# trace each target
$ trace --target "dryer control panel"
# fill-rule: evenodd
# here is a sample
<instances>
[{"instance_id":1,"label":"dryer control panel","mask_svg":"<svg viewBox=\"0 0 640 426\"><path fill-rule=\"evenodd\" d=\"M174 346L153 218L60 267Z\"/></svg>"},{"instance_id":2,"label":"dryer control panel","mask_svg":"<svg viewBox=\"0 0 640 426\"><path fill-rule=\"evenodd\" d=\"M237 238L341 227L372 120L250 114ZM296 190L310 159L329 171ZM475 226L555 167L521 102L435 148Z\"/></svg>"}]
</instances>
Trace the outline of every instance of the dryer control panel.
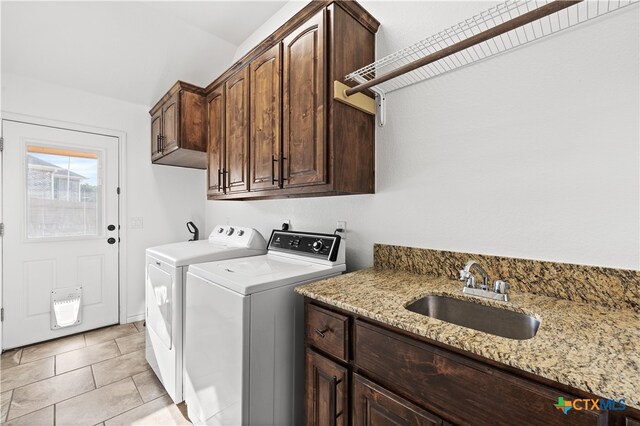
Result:
<instances>
[{"instance_id":1,"label":"dryer control panel","mask_svg":"<svg viewBox=\"0 0 640 426\"><path fill-rule=\"evenodd\" d=\"M255 229L246 227L225 225L217 225L213 230L209 236L208 241L233 247L244 247L264 250L265 244L266 244L261 234Z\"/></svg>"},{"instance_id":2,"label":"dryer control panel","mask_svg":"<svg viewBox=\"0 0 640 426\"><path fill-rule=\"evenodd\" d=\"M326 260L333 262L337 261L338 252L340 247L341 239L339 235L312 233L289 231L273 230L268 246L269 251L285 252Z\"/></svg>"}]
</instances>

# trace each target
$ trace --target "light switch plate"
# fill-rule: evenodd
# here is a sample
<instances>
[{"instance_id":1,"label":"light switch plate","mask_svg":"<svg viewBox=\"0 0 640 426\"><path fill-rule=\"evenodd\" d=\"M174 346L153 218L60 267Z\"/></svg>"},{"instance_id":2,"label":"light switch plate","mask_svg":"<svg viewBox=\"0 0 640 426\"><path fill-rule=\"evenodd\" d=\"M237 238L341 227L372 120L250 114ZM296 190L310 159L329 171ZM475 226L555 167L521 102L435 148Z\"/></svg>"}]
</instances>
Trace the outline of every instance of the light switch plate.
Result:
<instances>
[{"instance_id":1,"label":"light switch plate","mask_svg":"<svg viewBox=\"0 0 640 426\"><path fill-rule=\"evenodd\" d=\"M129 223L129 228L132 229L143 229L144 225L143 217L131 217Z\"/></svg>"}]
</instances>

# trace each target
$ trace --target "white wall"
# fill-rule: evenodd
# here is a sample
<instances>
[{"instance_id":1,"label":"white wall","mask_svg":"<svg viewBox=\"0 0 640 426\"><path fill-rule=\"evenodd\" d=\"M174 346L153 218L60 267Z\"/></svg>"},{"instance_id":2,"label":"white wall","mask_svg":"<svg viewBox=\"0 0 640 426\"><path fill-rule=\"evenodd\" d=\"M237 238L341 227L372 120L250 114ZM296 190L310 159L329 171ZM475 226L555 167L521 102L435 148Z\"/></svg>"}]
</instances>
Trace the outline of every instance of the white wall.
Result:
<instances>
[{"instance_id":1,"label":"white wall","mask_svg":"<svg viewBox=\"0 0 640 426\"><path fill-rule=\"evenodd\" d=\"M144 251L149 246L190 239L184 223L192 219L202 230L204 226L205 171L181 168L151 165L149 148L150 134L148 106L134 104L14 75L2 73L2 111L126 132L126 182L121 185L127 208L120 225L128 228L131 217L143 218L143 229L127 229L127 237L121 243L126 247L127 259L126 281L127 295L126 315L130 320L144 314Z\"/></svg>"},{"instance_id":2,"label":"white wall","mask_svg":"<svg viewBox=\"0 0 640 426\"><path fill-rule=\"evenodd\" d=\"M484 62L388 95L387 124L376 133L376 195L240 202L207 201L207 231L216 224L229 222L256 227L266 236L285 219L291 219L293 229L332 232L338 219L348 221L347 260L350 271L372 265L372 246L374 242L633 269L640 268L640 235L639 68L639 17L638 5ZM384 56L491 6L488 2L361 2L382 24L378 37L378 57ZM272 32L287 17L281 17L279 22L270 21L249 38L253 45ZM291 16L300 3L290 5ZM240 45L236 57L248 49Z\"/></svg>"},{"instance_id":3,"label":"white wall","mask_svg":"<svg viewBox=\"0 0 640 426\"><path fill-rule=\"evenodd\" d=\"M227 68L225 63L232 58L236 46L188 23L165 7L182 7L183 12L204 14L205 10L214 11L214 5L192 3L177 5L173 1L159 6L153 2L123 1L54 1L42 2L6 1L0 3L4 19L1 26L2 44L2 72L15 74L143 105L154 105L178 79L198 85L205 86Z\"/></svg>"}]
</instances>

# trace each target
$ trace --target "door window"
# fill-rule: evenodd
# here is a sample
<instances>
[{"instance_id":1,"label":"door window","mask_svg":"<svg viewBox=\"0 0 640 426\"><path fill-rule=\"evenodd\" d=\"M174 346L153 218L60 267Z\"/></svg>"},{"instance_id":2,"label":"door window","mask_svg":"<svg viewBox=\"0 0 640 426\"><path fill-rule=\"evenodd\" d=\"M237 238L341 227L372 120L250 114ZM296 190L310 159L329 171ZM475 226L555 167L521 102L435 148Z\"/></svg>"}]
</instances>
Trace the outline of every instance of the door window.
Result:
<instances>
[{"instance_id":1,"label":"door window","mask_svg":"<svg viewBox=\"0 0 640 426\"><path fill-rule=\"evenodd\" d=\"M40 144L28 144L26 151L26 224L27 240L34 240L60 238L97 237L102 236L102 212L103 200L102 175L102 154L98 151L70 149Z\"/></svg>"}]
</instances>

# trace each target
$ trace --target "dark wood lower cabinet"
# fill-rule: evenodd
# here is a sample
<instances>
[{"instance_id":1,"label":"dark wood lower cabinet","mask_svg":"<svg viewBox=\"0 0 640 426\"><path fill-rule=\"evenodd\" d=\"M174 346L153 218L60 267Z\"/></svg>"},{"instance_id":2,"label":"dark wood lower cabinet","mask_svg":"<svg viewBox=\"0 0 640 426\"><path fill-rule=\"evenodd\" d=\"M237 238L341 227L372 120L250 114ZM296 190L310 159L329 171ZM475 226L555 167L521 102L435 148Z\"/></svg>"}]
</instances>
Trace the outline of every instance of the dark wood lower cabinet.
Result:
<instances>
[{"instance_id":1,"label":"dark wood lower cabinet","mask_svg":"<svg viewBox=\"0 0 640 426\"><path fill-rule=\"evenodd\" d=\"M318 302L307 298L305 305L306 382L305 387L305 417L307 426L350 425L354 426L421 425L546 425L640 426L640 410L628 407L623 410L586 410L583 403L565 413L557 408L558 398L570 401L577 399L604 399L590 393L507 367L502 368L496 363L437 343ZM337 336L327 341L329 330ZM318 339L318 327L325 336Z\"/></svg>"},{"instance_id":2,"label":"dark wood lower cabinet","mask_svg":"<svg viewBox=\"0 0 640 426\"><path fill-rule=\"evenodd\" d=\"M396 426L420 426L443 425L442 419L399 397L359 375L354 373L353 402L353 426Z\"/></svg>"},{"instance_id":3,"label":"dark wood lower cabinet","mask_svg":"<svg viewBox=\"0 0 640 426\"><path fill-rule=\"evenodd\" d=\"M640 426L640 420L633 419L629 417L627 417L626 416L624 425L627 426Z\"/></svg>"},{"instance_id":4,"label":"dark wood lower cabinet","mask_svg":"<svg viewBox=\"0 0 640 426\"><path fill-rule=\"evenodd\" d=\"M306 357L306 377L305 398L305 409L306 425L321 426L348 426L348 414L349 377L347 368L336 363L307 348Z\"/></svg>"}]
</instances>

